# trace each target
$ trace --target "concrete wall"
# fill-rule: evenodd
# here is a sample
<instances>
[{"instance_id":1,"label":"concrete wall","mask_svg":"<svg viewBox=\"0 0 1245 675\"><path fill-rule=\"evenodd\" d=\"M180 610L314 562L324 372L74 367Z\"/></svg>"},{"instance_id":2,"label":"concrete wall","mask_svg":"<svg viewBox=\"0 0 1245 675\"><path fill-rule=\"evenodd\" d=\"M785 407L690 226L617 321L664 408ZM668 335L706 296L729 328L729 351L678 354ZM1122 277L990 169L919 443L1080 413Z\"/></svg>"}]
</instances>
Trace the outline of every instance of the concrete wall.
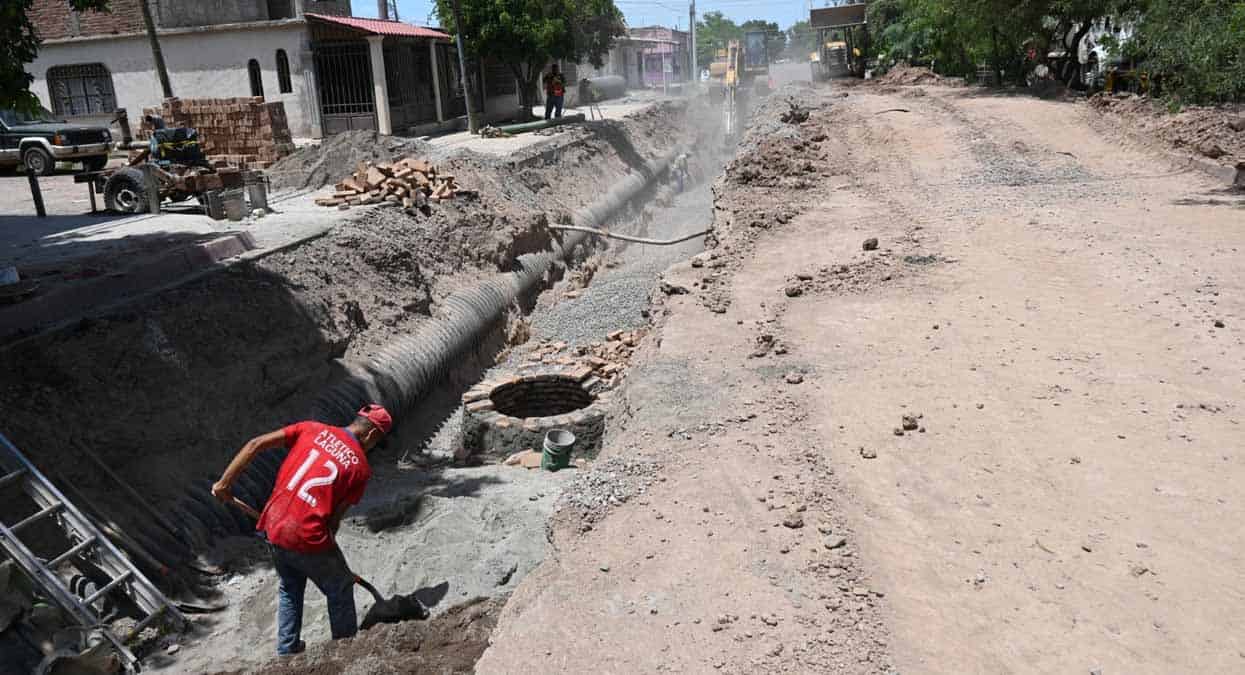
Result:
<instances>
[{"instance_id":1,"label":"concrete wall","mask_svg":"<svg viewBox=\"0 0 1245 675\"><path fill-rule=\"evenodd\" d=\"M320 135L314 85L314 71L305 24L293 21L285 24L269 24L261 28L226 30L189 30L162 34L161 42L174 94L186 98L219 98L251 96L246 62L255 58L261 66L265 100L284 102L291 133L296 137L316 137ZM41 47L37 60L27 69L35 78L32 88L46 107L51 108L45 71L51 66L102 62L111 72L118 105L128 110L133 128L137 128L142 108L159 106L163 99L146 38L139 35L109 39L46 43ZM285 49L290 65L292 93L279 93L276 65L276 49Z\"/></svg>"}]
</instances>

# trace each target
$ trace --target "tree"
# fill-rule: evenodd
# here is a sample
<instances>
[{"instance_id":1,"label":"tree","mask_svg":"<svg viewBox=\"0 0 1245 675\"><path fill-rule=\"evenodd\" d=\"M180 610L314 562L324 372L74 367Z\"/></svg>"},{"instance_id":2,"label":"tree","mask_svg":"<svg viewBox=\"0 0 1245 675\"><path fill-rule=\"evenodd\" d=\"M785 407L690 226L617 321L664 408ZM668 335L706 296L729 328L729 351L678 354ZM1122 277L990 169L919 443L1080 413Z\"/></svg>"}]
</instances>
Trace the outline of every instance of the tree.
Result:
<instances>
[{"instance_id":1,"label":"tree","mask_svg":"<svg viewBox=\"0 0 1245 675\"><path fill-rule=\"evenodd\" d=\"M1179 101L1209 103L1245 100L1245 10L1245 2L1226 0L1147 0L1141 10L1130 15L1136 28L1134 38L1121 46L1122 54L1140 61L1142 70L1151 74L1165 95Z\"/></svg>"},{"instance_id":2,"label":"tree","mask_svg":"<svg viewBox=\"0 0 1245 675\"><path fill-rule=\"evenodd\" d=\"M777 23L756 19L745 21L740 27L742 32L765 32L765 40L766 52L770 61L779 58L786 46L786 34L780 30Z\"/></svg>"},{"instance_id":3,"label":"tree","mask_svg":"<svg viewBox=\"0 0 1245 675\"><path fill-rule=\"evenodd\" d=\"M164 98L172 98L174 94L172 88L157 34L154 20L148 2L144 0L140 0L140 5L146 31L153 57L153 62L161 85Z\"/></svg>"},{"instance_id":4,"label":"tree","mask_svg":"<svg viewBox=\"0 0 1245 675\"><path fill-rule=\"evenodd\" d=\"M742 35L742 30L735 22L728 18L720 11L705 12L697 23L697 60L701 67L707 68L709 64L715 61L716 50L725 49L729 41L741 39Z\"/></svg>"},{"instance_id":5,"label":"tree","mask_svg":"<svg viewBox=\"0 0 1245 675\"><path fill-rule=\"evenodd\" d=\"M625 33L623 15L611 0L461 0L462 30L467 53L474 58L492 57L507 65L520 83L520 101L529 116L542 71L551 60L586 61L598 67L603 65L605 56L617 38ZM441 23L456 35L459 28L455 20L451 0L436 0L436 10Z\"/></svg>"},{"instance_id":6,"label":"tree","mask_svg":"<svg viewBox=\"0 0 1245 675\"><path fill-rule=\"evenodd\" d=\"M0 3L0 108L15 108L29 113L39 107L39 99L29 90L34 77L25 71L26 64L33 62L37 55L40 40L29 17L33 0L6 0ZM74 11L94 10L99 11L108 11L108 0L66 0Z\"/></svg>"}]
</instances>

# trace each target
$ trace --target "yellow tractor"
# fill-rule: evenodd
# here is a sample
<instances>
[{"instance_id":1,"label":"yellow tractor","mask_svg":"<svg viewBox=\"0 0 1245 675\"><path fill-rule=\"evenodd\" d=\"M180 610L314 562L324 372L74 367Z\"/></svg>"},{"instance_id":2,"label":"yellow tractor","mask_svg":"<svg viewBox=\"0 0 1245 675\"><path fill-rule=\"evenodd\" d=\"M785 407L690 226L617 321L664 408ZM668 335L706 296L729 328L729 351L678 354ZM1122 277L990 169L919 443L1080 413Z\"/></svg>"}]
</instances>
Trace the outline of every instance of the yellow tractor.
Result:
<instances>
[{"instance_id":1,"label":"yellow tractor","mask_svg":"<svg viewBox=\"0 0 1245 675\"><path fill-rule=\"evenodd\" d=\"M765 42L766 33L762 31L744 33L744 40L730 40L726 48L717 50L715 60L710 66L711 88L720 88L722 97L725 133L729 136L735 135L739 130L740 109L752 90L761 95L768 93L770 87L768 58Z\"/></svg>"}]
</instances>

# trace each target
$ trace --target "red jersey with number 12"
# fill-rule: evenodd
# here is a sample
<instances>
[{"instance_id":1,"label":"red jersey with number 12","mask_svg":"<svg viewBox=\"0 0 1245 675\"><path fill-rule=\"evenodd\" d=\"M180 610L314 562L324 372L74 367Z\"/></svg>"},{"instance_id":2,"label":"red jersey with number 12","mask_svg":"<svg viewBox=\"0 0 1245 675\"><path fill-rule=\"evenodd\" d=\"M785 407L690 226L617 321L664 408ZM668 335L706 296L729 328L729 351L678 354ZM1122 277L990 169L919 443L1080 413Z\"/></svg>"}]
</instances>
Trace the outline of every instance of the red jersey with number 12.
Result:
<instances>
[{"instance_id":1,"label":"red jersey with number 12","mask_svg":"<svg viewBox=\"0 0 1245 675\"><path fill-rule=\"evenodd\" d=\"M269 542L283 549L306 553L314 553L332 549L333 541L328 520L340 504L354 505L361 499L371 472L365 453L351 433L342 428L307 420L284 428L286 446L290 450L280 469L273 491L262 513L256 529L265 532Z\"/></svg>"}]
</instances>

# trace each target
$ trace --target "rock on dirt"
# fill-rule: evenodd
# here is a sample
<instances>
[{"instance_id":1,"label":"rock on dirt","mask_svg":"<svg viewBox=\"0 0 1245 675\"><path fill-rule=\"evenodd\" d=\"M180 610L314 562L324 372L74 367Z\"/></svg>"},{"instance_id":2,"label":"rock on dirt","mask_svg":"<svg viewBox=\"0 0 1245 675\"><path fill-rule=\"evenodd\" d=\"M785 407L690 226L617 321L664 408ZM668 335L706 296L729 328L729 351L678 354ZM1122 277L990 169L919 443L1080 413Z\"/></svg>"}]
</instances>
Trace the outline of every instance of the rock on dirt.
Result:
<instances>
[{"instance_id":1,"label":"rock on dirt","mask_svg":"<svg viewBox=\"0 0 1245 675\"><path fill-rule=\"evenodd\" d=\"M804 375L798 371L789 371L785 377L785 381L789 384L801 384L804 380Z\"/></svg>"},{"instance_id":2,"label":"rock on dirt","mask_svg":"<svg viewBox=\"0 0 1245 675\"><path fill-rule=\"evenodd\" d=\"M862 250L866 251L870 251L877 250L879 246L879 242L877 238L867 238L862 244Z\"/></svg>"}]
</instances>

